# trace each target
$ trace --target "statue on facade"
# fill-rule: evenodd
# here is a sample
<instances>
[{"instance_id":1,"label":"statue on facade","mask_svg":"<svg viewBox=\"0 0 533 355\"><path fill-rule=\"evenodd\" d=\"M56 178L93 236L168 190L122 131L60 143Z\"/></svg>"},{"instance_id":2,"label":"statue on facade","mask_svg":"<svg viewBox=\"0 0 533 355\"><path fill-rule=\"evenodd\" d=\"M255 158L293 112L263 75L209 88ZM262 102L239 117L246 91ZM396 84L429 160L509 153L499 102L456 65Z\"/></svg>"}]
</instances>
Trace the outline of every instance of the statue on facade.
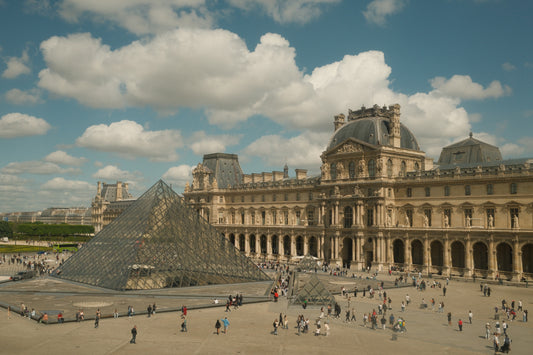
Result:
<instances>
[{"instance_id":1,"label":"statue on facade","mask_svg":"<svg viewBox=\"0 0 533 355\"><path fill-rule=\"evenodd\" d=\"M361 196L361 190L359 186L357 185L355 185L353 193L354 196Z\"/></svg>"},{"instance_id":2,"label":"statue on facade","mask_svg":"<svg viewBox=\"0 0 533 355\"><path fill-rule=\"evenodd\" d=\"M364 159L361 159L358 164L358 170L359 174L364 174L366 169L366 164Z\"/></svg>"},{"instance_id":3,"label":"statue on facade","mask_svg":"<svg viewBox=\"0 0 533 355\"><path fill-rule=\"evenodd\" d=\"M408 215L406 213L405 218L405 225L406 227L410 227L410 220Z\"/></svg>"},{"instance_id":4,"label":"statue on facade","mask_svg":"<svg viewBox=\"0 0 533 355\"><path fill-rule=\"evenodd\" d=\"M488 228L493 228L494 226L494 217L491 215L489 215L488 220Z\"/></svg>"},{"instance_id":5,"label":"statue on facade","mask_svg":"<svg viewBox=\"0 0 533 355\"><path fill-rule=\"evenodd\" d=\"M514 224L514 228L520 228L519 226L519 222L518 215L514 215L513 220Z\"/></svg>"},{"instance_id":6,"label":"statue on facade","mask_svg":"<svg viewBox=\"0 0 533 355\"><path fill-rule=\"evenodd\" d=\"M444 217L444 224L445 228L448 228L449 226L449 218L446 214Z\"/></svg>"},{"instance_id":7,"label":"statue on facade","mask_svg":"<svg viewBox=\"0 0 533 355\"><path fill-rule=\"evenodd\" d=\"M424 227L429 227L429 220L427 215L424 215L423 218L423 223Z\"/></svg>"},{"instance_id":8,"label":"statue on facade","mask_svg":"<svg viewBox=\"0 0 533 355\"><path fill-rule=\"evenodd\" d=\"M470 216L466 216L466 226L467 228L471 227L471 218Z\"/></svg>"},{"instance_id":9,"label":"statue on facade","mask_svg":"<svg viewBox=\"0 0 533 355\"><path fill-rule=\"evenodd\" d=\"M338 196L339 194L340 196L340 190L339 186L336 185L334 188L334 195Z\"/></svg>"},{"instance_id":10,"label":"statue on facade","mask_svg":"<svg viewBox=\"0 0 533 355\"><path fill-rule=\"evenodd\" d=\"M321 167L322 178L325 180L328 180L329 178L329 164L325 162L324 162Z\"/></svg>"},{"instance_id":11,"label":"statue on facade","mask_svg":"<svg viewBox=\"0 0 533 355\"><path fill-rule=\"evenodd\" d=\"M392 225L392 221L390 213L387 213L386 220L386 227L390 227Z\"/></svg>"}]
</instances>

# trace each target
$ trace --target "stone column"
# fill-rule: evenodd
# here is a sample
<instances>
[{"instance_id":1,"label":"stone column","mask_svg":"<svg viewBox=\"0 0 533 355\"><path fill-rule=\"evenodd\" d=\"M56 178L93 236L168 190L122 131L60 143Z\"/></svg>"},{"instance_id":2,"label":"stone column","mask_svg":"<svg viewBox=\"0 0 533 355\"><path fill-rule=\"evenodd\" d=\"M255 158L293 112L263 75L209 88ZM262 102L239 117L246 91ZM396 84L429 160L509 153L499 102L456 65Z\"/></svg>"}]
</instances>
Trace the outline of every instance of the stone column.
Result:
<instances>
[{"instance_id":1,"label":"stone column","mask_svg":"<svg viewBox=\"0 0 533 355\"><path fill-rule=\"evenodd\" d=\"M319 217L318 224L320 225L324 225L325 211L325 202L321 202L321 204L319 210Z\"/></svg>"},{"instance_id":2,"label":"stone column","mask_svg":"<svg viewBox=\"0 0 533 355\"><path fill-rule=\"evenodd\" d=\"M324 258L322 245L323 241L323 237L321 236L317 236L317 254L318 258L322 259L323 260Z\"/></svg>"},{"instance_id":3,"label":"stone column","mask_svg":"<svg viewBox=\"0 0 533 355\"><path fill-rule=\"evenodd\" d=\"M492 234L489 240L488 251L488 268L489 273L488 277L492 279L496 278L495 277L496 265L495 255L496 257L496 252L493 238Z\"/></svg>"},{"instance_id":4,"label":"stone column","mask_svg":"<svg viewBox=\"0 0 533 355\"><path fill-rule=\"evenodd\" d=\"M451 265L450 254L450 245L449 240L446 235L444 239L443 247L444 249L444 258L443 262L444 270L445 275L448 276L450 275L450 269Z\"/></svg>"},{"instance_id":5,"label":"stone column","mask_svg":"<svg viewBox=\"0 0 533 355\"><path fill-rule=\"evenodd\" d=\"M358 226L357 222L356 217L357 219L357 205L353 205L352 210L352 227L356 226L357 224Z\"/></svg>"},{"instance_id":6,"label":"stone column","mask_svg":"<svg viewBox=\"0 0 533 355\"><path fill-rule=\"evenodd\" d=\"M335 225L339 225L339 201L335 201L334 206L334 219L333 224Z\"/></svg>"},{"instance_id":7,"label":"stone column","mask_svg":"<svg viewBox=\"0 0 533 355\"><path fill-rule=\"evenodd\" d=\"M406 238L404 242L404 255L405 271L409 271L411 268L411 250L409 238Z\"/></svg>"},{"instance_id":8,"label":"stone column","mask_svg":"<svg viewBox=\"0 0 533 355\"><path fill-rule=\"evenodd\" d=\"M266 252L268 257L272 256L272 235L267 235L267 248Z\"/></svg>"},{"instance_id":9,"label":"stone column","mask_svg":"<svg viewBox=\"0 0 533 355\"><path fill-rule=\"evenodd\" d=\"M430 247L429 240L427 234L424 237L424 261L427 275L431 274L430 273L431 268Z\"/></svg>"},{"instance_id":10,"label":"stone column","mask_svg":"<svg viewBox=\"0 0 533 355\"><path fill-rule=\"evenodd\" d=\"M303 254L304 256L308 254L309 252L309 237L304 235L303 238L304 243L303 248Z\"/></svg>"},{"instance_id":11,"label":"stone column","mask_svg":"<svg viewBox=\"0 0 533 355\"><path fill-rule=\"evenodd\" d=\"M355 263L358 258L357 255L357 238L351 237L352 245L352 257L351 264Z\"/></svg>"},{"instance_id":12,"label":"stone column","mask_svg":"<svg viewBox=\"0 0 533 355\"><path fill-rule=\"evenodd\" d=\"M245 255L248 256L250 255L250 250L249 235L247 234L243 234L245 246Z\"/></svg>"},{"instance_id":13,"label":"stone column","mask_svg":"<svg viewBox=\"0 0 533 355\"><path fill-rule=\"evenodd\" d=\"M293 235L290 236L291 241L290 246L291 244L291 250L290 255L292 256L296 256L296 237Z\"/></svg>"},{"instance_id":14,"label":"stone column","mask_svg":"<svg viewBox=\"0 0 533 355\"><path fill-rule=\"evenodd\" d=\"M466 276L471 277L473 274L473 268L472 247L472 243L470 238L469 235L466 239L465 248L465 258L466 258L465 262L466 272Z\"/></svg>"},{"instance_id":15,"label":"stone column","mask_svg":"<svg viewBox=\"0 0 533 355\"><path fill-rule=\"evenodd\" d=\"M513 269L515 281L520 281L520 280L522 273L522 269L521 250L520 252L518 237L515 237L515 239L513 245Z\"/></svg>"},{"instance_id":16,"label":"stone column","mask_svg":"<svg viewBox=\"0 0 533 355\"><path fill-rule=\"evenodd\" d=\"M261 254L261 250L260 235L258 234L256 234L256 254L259 255Z\"/></svg>"}]
</instances>

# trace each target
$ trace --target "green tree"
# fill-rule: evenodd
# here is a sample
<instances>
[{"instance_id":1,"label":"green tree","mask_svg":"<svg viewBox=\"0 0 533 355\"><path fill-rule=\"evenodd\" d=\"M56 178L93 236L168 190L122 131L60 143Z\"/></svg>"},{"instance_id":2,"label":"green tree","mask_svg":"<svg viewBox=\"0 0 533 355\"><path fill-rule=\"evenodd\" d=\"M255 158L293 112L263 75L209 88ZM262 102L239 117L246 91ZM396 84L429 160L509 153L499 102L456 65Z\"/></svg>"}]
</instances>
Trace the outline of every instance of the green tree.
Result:
<instances>
[{"instance_id":1,"label":"green tree","mask_svg":"<svg viewBox=\"0 0 533 355\"><path fill-rule=\"evenodd\" d=\"M0 221L0 237L12 237L13 233L11 227L7 221Z\"/></svg>"}]
</instances>

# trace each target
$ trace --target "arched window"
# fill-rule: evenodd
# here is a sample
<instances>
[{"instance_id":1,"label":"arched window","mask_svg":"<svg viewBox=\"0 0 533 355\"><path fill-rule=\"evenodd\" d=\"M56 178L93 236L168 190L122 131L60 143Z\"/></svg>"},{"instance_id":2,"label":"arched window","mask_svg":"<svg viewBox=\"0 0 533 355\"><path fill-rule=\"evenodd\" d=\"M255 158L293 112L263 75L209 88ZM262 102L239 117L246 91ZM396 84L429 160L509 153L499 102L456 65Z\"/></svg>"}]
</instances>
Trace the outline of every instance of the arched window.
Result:
<instances>
[{"instance_id":1,"label":"arched window","mask_svg":"<svg viewBox=\"0 0 533 355\"><path fill-rule=\"evenodd\" d=\"M391 159L390 158L387 162L387 176L390 178L392 178L393 172L393 164Z\"/></svg>"},{"instance_id":2,"label":"arched window","mask_svg":"<svg viewBox=\"0 0 533 355\"><path fill-rule=\"evenodd\" d=\"M374 160L372 159L373 160L369 160L368 165L368 171L369 177L375 177L376 173L376 164Z\"/></svg>"},{"instance_id":3,"label":"arched window","mask_svg":"<svg viewBox=\"0 0 533 355\"><path fill-rule=\"evenodd\" d=\"M406 174L406 165L405 161L402 161L401 163L400 172L400 176L405 176Z\"/></svg>"},{"instance_id":4,"label":"arched window","mask_svg":"<svg viewBox=\"0 0 533 355\"><path fill-rule=\"evenodd\" d=\"M420 169L418 162L415 162L414 167L415 172L418 172Z\"/></svg>"},{"instance_id":5,"label":"arched window","mask_svg":"<svg viewBox=\"0 0 533 355\"><path fill-rule=\"evenodd\" d=\"M356 175L355 164L354 160L349 163L349 177L350 179L354 179Z\"/></svg>"},{"instance_id":6,"label":"arched window","mask_svg":"<svg viewBox=\"0 0 533 355\"><path fill-rule=\"evenodd\" d=\"M330 172L331 180L336 180L337 176L337 167L336 163L331 163L330 168Z\"/></svg>"}]
</instances>

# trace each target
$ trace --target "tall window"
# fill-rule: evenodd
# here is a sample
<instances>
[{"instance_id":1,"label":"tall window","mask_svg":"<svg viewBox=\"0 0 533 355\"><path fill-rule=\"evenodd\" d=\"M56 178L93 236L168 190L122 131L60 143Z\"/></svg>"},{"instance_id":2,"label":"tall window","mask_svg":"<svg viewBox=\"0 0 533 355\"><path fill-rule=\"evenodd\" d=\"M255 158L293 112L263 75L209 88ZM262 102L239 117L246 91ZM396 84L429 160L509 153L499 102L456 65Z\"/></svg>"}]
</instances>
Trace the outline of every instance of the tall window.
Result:
<instances>
[{"instance_id":1,"label":"tall window","mask_svg":"<svg viewBox=\"0 0 533 355\"><path fill-rule=\"evenodd\" d=\"M235 224L235 211L231 211L231 223L234 224Z\"/></svg>"},{"instance_id":2,"label":"tall window","mask_svg":"<svg viewBox=\"0 0 533 355\"><path fill-rule=\"evenodd\" d=\"M251 197L251 202L255 202L255 197L253 194Z\"/></svg>"},{"instance_id":3,"label":"tall window","mask_svg":"<svg viewBox=\"0 0 533 355\"><path fill-rule=\"evenodd\" d=\"M241 224L245 224L245 213L243 212L241 212Z\"/></svg>"},{"instance_id":4,"label":"tall window","mask_svg":"<svg viewBox=\"0 0 533 355\"><path fill-rule=\"evenodd\" d=\"M448 186L444 186L444 196L450 196L450 187Z\"/></svg>"},{"instance_id":5,"label":"tall window","mask_svg":"<svg viewBox=\"0 0 533 355\"><path fill-rule=\"evenodd\" d=\"M223 224L225 222L224 219L224 212L219 212L218 217L218 222L219 224Z\"/></svg>"},{"instance_id":6,"label":"tall window","mask_svg":"<svg viewBox=\"0 0 533 355\"><path fill-rule=\"evenodd\" d=\"M405 161L403 161L401 162L400 171L400 176L405 176L406 174L406 165Z\"/></svg>"},{"instance_id":7,"label":"tall window","mask_svg":"<svg viewBox=\"0 0 533 355\"><path fill-rule=\"evenodd\" d=\"M369 209L367 209L367 226L373 226L374 224L374 220L373 209L371 208Z\"/></svg>"},{"instance_id":8,"label":"tall window","mask_svg":"<svg viewBox=\"0 0 533 355\"><path fill-rule=\"evenodd\" d=\"M412 188L408 187L406 190L407 197L412 197Z\"/></svg>"},{"instance_id":9,"label":"tall window","mask_svg":"<svg viewBox=\"0 0 533 355\"><path fill-rule=\"evenodd\" d=\"M375 177L376 173L376 165L375 160L371 159L368 163L368 173L371 178Z\"/></svg>"},{"instance_id":10,"label":"tall window","mask_svg":"<svg viewBox=\"0 0 533 355\"><path fill-rule=\"evenodd\" d=\"M336 180L337 178L337 167L336 163L331 163L330 168L330 176L332 180Z\"/></svg>"},{"instance_id":11,"label":"tall window","mask_svg":"<svg viewBox=\"0 0 533 355\"><path fill-rule=\"evenodd\" d=\"M418 162L415 162L414 167L415 172L418 172L420 169Z\"/></svg>"},{"instance_id":12,"label":"tall window","mask_svg":"<svg viewBox=\"0 0 533 355\"><path fill-rule=\"evenodd\" d=\"M487 184L486 189L487 187L487 195L492 195L493 193L493 185L491 184Z\"/></svg>"},{"instance_id":13,"label":"tall window","mask_svg":"<svg viewBox=\"0 0 533 355\"><path fill-rule=\"evenodd\" d=\"M471 189L470 185L465 185L465 195L469 196L470 194L471 196Z\"/></svg>"},{"instance_id":14,"label":"tall window","mask_svg":"<svg viewBox=\"0 0 533 355\"><path fill-rule=\"evenodd\" d=\"M309 209L307 212L307 221L309 226L315 225L314 224L314 211L313 209Z\"/></svg>"},{"instance_id":15,"label":"tall window","mask_svg":"<svg viewBox=\"0 0 533 355\"><path fill-rule=\"evenodd\" d=\"M313 200L313 193L311 192L309 192L309 198L308 196L309 200L309 201Z\"/></svg>"},{"instance_id":16,"label":"tall window","mask_svg":"<svg viewBox=\"0 0 533 355\"><path fill-rule=\"evenodd\" d=\"M300 210L296 210L298 211L295 211L296 223L296 225L300 225L301 223L301 214Z\"/></svg>"},{"instance_id":17,"label":"tall window","mask_svg":"<svg viewBox=\"0 0 533 355\"><path fill-rule=\"evenodd\" d=\"M290 194L286 193L284 195L284 201L288 201L289 199L289 195Z\"/></svg>"},{"instance_id":18,"label":"tall window","mask_svg":"<svg viewBox=\"0 0 533 355\"><path fill-rule=\"evenodd\" d=\"M265 202L265 195L262 195L262 202Z\"/></svg>"},{"instance_id":19,"label":"tall window","mask_svg":"<svg viewBox=\"0 0 533 355\"><path fill-rule=\"evenodd\" d=\"M426 197L430 197L431 196L430 191L431 193L430 187L425 187L425 195Z\"/></svg>"},{"instance_id":20,"label":"tall window","mask_svg":"<svg viewBox=\"0 0 533 355\"><path fill-rule=\"evenodd\" d=\"M515 183L511 183L510 186L510 193L513 194L517 194L517 184Z\"/></svg>"},{"instance_id":21,"label":"tall window","mask_svg":"<svg viewBox=\"0 0 533 355\"><path fill-rule=\"evenodd\" d=\"M264 225L266 224L266 211L262 211L261 214L261 224Z\"/></svg>"},{"instance_id":22,"label":"tall window","mask_svg":"<svg viewBox=\"0 0 533 355\"><path fill-rule=\"evenodd\" d=\"M393 174L393 164L391 159L390 158L387 162L387 176L390 178L392 178Z\"/></svg>"},{"instance_id":23,"label":"tall window","mask_svg":"<svg viewBox=\"0 0 533 355\"><path fill-rule=\"evenodd\" d=\"M272 198L272 202L273 200L275 202L277 199L277 195L275 194L273 194Z\"/></svg>"},{"instance_id":24,"label":"tall window","mask_svg":"<svg viewBox=\"0 0 533 355\"><path fill-rule=\"evenodd\" d=\"M288 211L284 211L284 224L287 225L289 224L289 220L288 215L289 215Z\"/></svg>"},{"instance_id":25,"label":"tall window","mask_svg":"<svg viewBox=\"0 0 533 355\"><path fill-rule=\"evenodd\" d=\"M296 201L300 201L300 192L296 192Z\"/></svg>"},{"instance_id":26,"label":"tall window","mask_svg":"<svg viewBox=\"0 0 533 355\"><path fill-rule=\"evenodd\" d=\"M350 179L354 179L356 175L355 162L351 161L349 164L349 177Z\"/></svg>"},{"instance_id":27,"label":"tall window","mask_svg":"<svg viewBox=\"0 0 533 355\"><path fill-rule=\"evenodd\" d=\"M272 210L272 223L274 226L277 222L277 214L276 210Z\"/></svg>"},{"instance_id":28,"label":"tall window","mask_svg":"<svg viewBox=\"0 0 533 355\"><path fill-rule=\"evenodd\" d=\"M255 225L255 212L252 212L251 215L251 224L254 225Z\"/></svg>"},{"instance_id":29,"label":"tall window","mask_svg":"<svg viewBox=\"0 0 533 355\"><path fill-rule=\"evenodd\" d=\"M349 228L352 227L353 223L353 211L351 207L347 206L344 210L344 226L345 228Z\"/></svg>"}]
</instances>

